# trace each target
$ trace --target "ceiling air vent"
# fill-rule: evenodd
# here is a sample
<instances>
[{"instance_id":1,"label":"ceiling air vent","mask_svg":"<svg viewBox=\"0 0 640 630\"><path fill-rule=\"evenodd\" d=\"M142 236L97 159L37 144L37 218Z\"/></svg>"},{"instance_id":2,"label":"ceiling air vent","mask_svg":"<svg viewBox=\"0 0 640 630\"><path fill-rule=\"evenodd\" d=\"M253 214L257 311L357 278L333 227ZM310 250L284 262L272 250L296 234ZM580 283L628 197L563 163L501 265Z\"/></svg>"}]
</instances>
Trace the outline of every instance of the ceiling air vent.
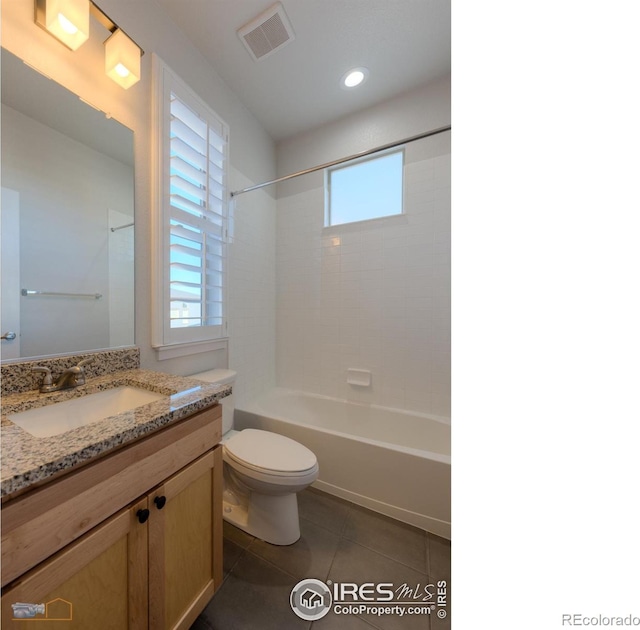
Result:
<instances>
[{"instance_id":1,"label":"ceiling air vent","mask_svg":"<svg viewBox=\"0 0 640 630\"><path fill-rule=\"evenodd\" d=\"M294 39L295 35L288 18L281 3L277 2L256 18L238 30L238 35L255 61L260 61L283 47Z\"/></svg>"}]
</instances>

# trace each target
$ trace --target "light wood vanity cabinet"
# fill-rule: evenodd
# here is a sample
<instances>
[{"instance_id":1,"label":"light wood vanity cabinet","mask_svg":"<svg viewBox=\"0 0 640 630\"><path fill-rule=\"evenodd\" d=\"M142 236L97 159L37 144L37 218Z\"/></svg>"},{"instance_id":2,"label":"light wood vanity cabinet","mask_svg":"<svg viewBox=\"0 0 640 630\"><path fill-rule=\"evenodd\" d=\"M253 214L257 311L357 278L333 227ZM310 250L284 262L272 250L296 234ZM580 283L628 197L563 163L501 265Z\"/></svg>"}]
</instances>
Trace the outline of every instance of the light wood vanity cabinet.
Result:
<instances>
[{"instance_id":1,"label":"light wood vanity cabinet","mask_svg":"<svg viewBox=\"0 0 640 630\"><path fill-rule=\"evenodd\" d=\"M122 511L33 569L15 584L4 590L2 598L2 628L40 627L44 615L37 615L34 620L13 620L12 604L19 602L47 605L47 618L61 620L47 622L47 626L71 627L100 629L107 628L146 628L148 591L147 575L148 559L148 526L139 524L136 514L137 510L146 508L147 498Z\"/></svg>"},{"instance_id":2,"label":"light wood vanity cabinet","mask_svg":"<svg viewBox=\"0 0 640 630\"><path fill-rule=\"evenodd\" d=\"M222 582L222 447L217 447L169 479L149 496L150 514L149 521L149 627L153 629L188 628L204 608ZM156 509L163 501L167 501L161 509Z\"/></svg>"},{"instance_id":3,"label":"light wood vanity cabinet","mask_svg":"<svg viewBox=\"0 0 640 630\"><path fill-rule=\"evenodd\" d=\"M61 619L47 623L47 628L71 627L63 615L72 616L75 628L147 629L189 628L222 582L222 507L221 406L216 406L175 424L71 474L6 503L3 507L2 554L2 627L26 628L44 619L42 614L31 620L13 621L12 603L21 602L47 605L47 617Z\"/></svg>"}]
</instances>

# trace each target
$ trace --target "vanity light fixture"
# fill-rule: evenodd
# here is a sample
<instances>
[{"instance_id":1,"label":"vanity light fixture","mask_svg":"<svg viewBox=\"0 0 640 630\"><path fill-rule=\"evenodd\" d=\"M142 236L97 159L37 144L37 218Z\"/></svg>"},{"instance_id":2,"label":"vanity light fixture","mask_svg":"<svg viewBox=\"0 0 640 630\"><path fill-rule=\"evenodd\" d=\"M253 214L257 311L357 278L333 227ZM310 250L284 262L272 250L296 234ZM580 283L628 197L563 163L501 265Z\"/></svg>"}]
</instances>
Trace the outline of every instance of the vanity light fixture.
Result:
<instances>
[{"instance_id":1,"label":"vanity light fixture","mask_svg":"<svg viewBox=\"0 0 640 630\"><path fill-rule=\"evenodd\" d=\"M144 52L136 43L91 0L35 0L35 22L49 32L70 49L74 51L89 38L89 15L93 17L112 34L105 42L105 71L108 76L126 90L140 80L140 59Z\"/></svg>"},{"instance_id":2,"label":"vanity light fixture","mask_svg":"<svg viewBox=\"0 0 640 630\"><path fill-rule=\"evenodd\" d=\"M80 47L89 37L90 0L36 0L35 9L35 22L42 27L73 51Z\"/></svg>"},{"instance_id":3,"label":"vanity light fixture","mask_svg":"<svg viewBox=\"0 0 640 630\"><path fill-rule=\"evenodd\" d=\"M107 76L126 89L140 80L141 54L141 50L123 31L118 28L112 34L105 42L105 69Z\"/></svg>"}]
</instances>

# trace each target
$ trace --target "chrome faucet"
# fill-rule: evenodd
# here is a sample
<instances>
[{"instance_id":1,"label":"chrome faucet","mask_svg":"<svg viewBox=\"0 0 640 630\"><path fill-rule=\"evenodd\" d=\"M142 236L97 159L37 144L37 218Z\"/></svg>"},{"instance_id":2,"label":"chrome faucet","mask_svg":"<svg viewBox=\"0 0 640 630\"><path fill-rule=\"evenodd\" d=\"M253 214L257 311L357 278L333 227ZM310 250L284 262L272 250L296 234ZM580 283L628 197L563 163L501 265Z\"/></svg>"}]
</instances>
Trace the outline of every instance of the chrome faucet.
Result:
<instances>
[{"instance_id":1,"label":"chrome faucet","mask_svg":"<svg viewBox=\"0 0 640 630\"><path fill-rule=\"evenodd\" d=\"M39 366L33 367L31 371L34 372L44 373L45 375L39 389L40 393L48 393L79 386L86 384L86 375L84 369L85 366L95 362L95 357L91 357L81 361L76 366L66 369L54 383L52 377L50 368Z\"/></svg>"}]
</instances>

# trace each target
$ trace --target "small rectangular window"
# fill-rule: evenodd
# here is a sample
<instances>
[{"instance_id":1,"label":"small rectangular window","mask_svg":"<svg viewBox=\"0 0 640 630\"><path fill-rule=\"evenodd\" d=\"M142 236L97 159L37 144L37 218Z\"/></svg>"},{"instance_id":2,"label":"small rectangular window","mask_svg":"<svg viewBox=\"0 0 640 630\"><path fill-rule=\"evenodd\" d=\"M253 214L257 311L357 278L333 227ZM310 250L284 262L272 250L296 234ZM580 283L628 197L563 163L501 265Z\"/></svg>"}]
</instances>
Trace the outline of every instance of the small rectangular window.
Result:
<instances>
[{"instance_id":1,"label":"small rectangular window","mask_svg":"<svg viewBox=\"0 0 640 630\"><path fill-rule=\"evenodd\" d=\"M327 170L326 226L332 226L403 214L403 172L404 152L401 150L379 156L351 162L344 166L335 167Z\"/></svg>"}]
</instances>

